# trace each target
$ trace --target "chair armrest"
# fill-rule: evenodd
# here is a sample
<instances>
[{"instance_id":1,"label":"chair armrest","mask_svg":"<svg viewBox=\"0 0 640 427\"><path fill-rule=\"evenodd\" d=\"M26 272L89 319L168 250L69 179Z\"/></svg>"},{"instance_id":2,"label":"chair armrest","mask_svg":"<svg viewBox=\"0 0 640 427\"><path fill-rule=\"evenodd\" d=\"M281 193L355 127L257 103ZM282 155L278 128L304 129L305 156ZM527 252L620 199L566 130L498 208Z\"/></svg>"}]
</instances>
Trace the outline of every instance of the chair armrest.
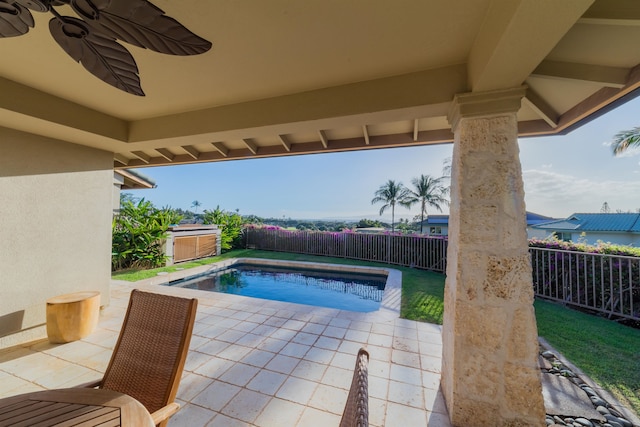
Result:
<instances>
[{"instance_id":1,"label":"chair armrest","mask_svg":"<svg viewBox=\"0 0 640 427\"><path fill-rule=\"evenodd\" d=\"M101 385L102 381L103 380L94 380L94 381L83 383L76 386L74 387L81 388L95 388Z\"/></svg>"},{"instance_id":2,"label":"chair armrest","mask_svg":"<svg viewBox=\"0 0 640 427\"><path fill-rule=\"evenodd\" d=\"M159 409L151 414L154 424L158 424L163 421L167 419L174 414L180 409L180 404L173 402Z\"/></svg>"}]
</instances>

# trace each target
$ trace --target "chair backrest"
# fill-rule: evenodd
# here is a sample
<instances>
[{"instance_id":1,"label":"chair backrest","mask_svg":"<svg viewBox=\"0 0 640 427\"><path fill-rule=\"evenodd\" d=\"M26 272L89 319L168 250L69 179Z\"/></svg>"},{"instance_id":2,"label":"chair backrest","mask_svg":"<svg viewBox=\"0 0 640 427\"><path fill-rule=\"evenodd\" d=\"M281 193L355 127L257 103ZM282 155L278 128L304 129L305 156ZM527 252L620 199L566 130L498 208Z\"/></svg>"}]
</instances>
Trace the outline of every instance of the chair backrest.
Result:
<instances>
[{"instance_id":1,"label":"chair backrest","mask_svg":"<svg viewBox=\"0 0 640 427\"><path fill-rule=\"evenodd\" d=\"M190 299L133 290L120 335L100 387L124 393L140 401L151 413L174 401L177 392L191 338L197 307L197 299Z\"/></svg>"},{"instance_id":2,"label":"chair backrest","mask_svg":"<svg viewBox=\"0 0 640 427\"><path fill-rule=\"evenodd\" d=\"M362 347L357 355L352 381L344 411L341 420L340 427L368 427L368 369L369 353Z\"/></svg>"}]
</instances>

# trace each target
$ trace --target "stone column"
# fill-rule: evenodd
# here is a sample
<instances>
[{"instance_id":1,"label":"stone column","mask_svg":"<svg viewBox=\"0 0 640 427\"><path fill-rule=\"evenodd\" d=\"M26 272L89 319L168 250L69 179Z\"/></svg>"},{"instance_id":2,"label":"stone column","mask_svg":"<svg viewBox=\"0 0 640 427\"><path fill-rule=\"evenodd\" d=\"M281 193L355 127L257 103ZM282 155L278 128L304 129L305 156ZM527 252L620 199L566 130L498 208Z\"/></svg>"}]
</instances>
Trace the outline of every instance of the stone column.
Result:
<instances>
[{"instance_id":1,"label":"stone column","mask_svg":"<svg viewBox=\"0 0 640 427\"><path fill-rule=\"evenodd\" d=\"M453 426L545 426L545 421L539 368L537 364L538 344L533 305L533 288L526 230L526 218L522 177L517 140L517 113L525 88L456 95L448 117L455 135L453 156L448 258L443 335L442 387Z\"/></svg>"}]
</instances>

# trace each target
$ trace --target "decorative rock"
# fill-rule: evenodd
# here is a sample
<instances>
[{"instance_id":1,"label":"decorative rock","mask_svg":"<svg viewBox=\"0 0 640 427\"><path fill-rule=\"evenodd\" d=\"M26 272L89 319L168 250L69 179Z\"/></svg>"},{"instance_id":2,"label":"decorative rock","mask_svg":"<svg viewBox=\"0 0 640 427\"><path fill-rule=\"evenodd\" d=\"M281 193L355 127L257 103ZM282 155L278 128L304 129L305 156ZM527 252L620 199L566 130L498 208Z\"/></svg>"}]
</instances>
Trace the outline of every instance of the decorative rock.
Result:
<instances>
[{"instance_id":1,"label":"decorative rock","mask_svg":"<svg viewBox=\"0 0 640 427\"><path fill-rule=\"evenodd\" d=\"M581 386L584 391L590 396L594 396L598 397L597 393L590 387L588 386Z\"/></svg>"},{"instance_id":2,"label":"decorative rock","mask_svg":"<svg viewBox=\"0 0 640 427\"><path fill-rule=\"evenodd\" d=\"M600 398L596 396L591 396L591 400L596 407L599 406L606 406L607 404L605 401Z\"/></svg>"},{"instance_id":3,"label":"decorative rock","mask_svg":"<svg viewBox=\"0 0 640 427\"><path fill-rule=\"evenodd\" d=\"M610 414L610 411L604 406L600 406L602 405L598 406L597 405L596 409L598 412L604 415L605 414Z\"/></svg>"},{"instance_id":4,"label":"decorative rock","mask_svg":"<svg viewBox=\"0 0 640 427\"><path fill-rule=\"evenodd\" d=\"M623 427L622 424L619 423L614 421L610 421L607 423L611 426L609 427Z\"/></svg>"},{"instance_id":5,"label":"decorative rock","mask_svg":"<svg viewBox=\"0 0 640 427\"><path fill-rule=\"evenodd\" d=\"M547 351L542 352L541 354L544 358L551 359L556 357L552 352L547 350Z\"/></svg>"},{"instance_id":6,"label":"decorative rock","mask_svg":"<svg viewBox=\"0 0 640 427\"><path fill-rule=\"evenodd\" d=\"M590 421L584 418L577 418L576 417L574 425L576 423L582 426L590 427L594 427L594 424Z\"/></svg>"},{"instance_id":7,"label":"decorative rock","mask_svg":"<svg viewBox=\"0 0 640 427\"><path fill-rule=\"evenodd\" d=\"M557 424L562 425L566 425L566 424L560 417L556 416L553 417L553 418L556 423Z\"/></svg>"},{"instance_id":8,"label":"decorative rock","mask_svg":"<svg viewBox=\"0 0 640 427\"><path fill-rule=\"evenodd\" d=\"M554 420L551 418L547 416L545 419L545 422L547 426L551 426L555 424Z\"/></svg>"}]
</instances>

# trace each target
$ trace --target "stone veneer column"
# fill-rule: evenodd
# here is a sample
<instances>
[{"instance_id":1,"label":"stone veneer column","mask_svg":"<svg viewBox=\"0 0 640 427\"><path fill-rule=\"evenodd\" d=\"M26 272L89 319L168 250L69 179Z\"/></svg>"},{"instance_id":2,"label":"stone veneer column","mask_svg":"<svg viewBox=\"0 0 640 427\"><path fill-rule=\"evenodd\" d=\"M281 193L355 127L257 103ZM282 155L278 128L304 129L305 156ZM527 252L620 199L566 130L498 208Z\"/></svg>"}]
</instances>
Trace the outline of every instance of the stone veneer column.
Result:
<instances>
[{"instance_id":1,"label":"stone veneer column","mask_svg":"<svg viewBox=\"0 0 640 427\"><path fill-rule=\"evenodd\" d=\"M517 113L525 88L457 95L448 117L455 135L452 165L452 178L448 258L443 335L442 387L452 423L456 426L545 426L545 418L537 356L538 352L537 333L533 307L533 288L526 230L526 218L522 177L517 140Z\"/></svg>"}]
</instances>

